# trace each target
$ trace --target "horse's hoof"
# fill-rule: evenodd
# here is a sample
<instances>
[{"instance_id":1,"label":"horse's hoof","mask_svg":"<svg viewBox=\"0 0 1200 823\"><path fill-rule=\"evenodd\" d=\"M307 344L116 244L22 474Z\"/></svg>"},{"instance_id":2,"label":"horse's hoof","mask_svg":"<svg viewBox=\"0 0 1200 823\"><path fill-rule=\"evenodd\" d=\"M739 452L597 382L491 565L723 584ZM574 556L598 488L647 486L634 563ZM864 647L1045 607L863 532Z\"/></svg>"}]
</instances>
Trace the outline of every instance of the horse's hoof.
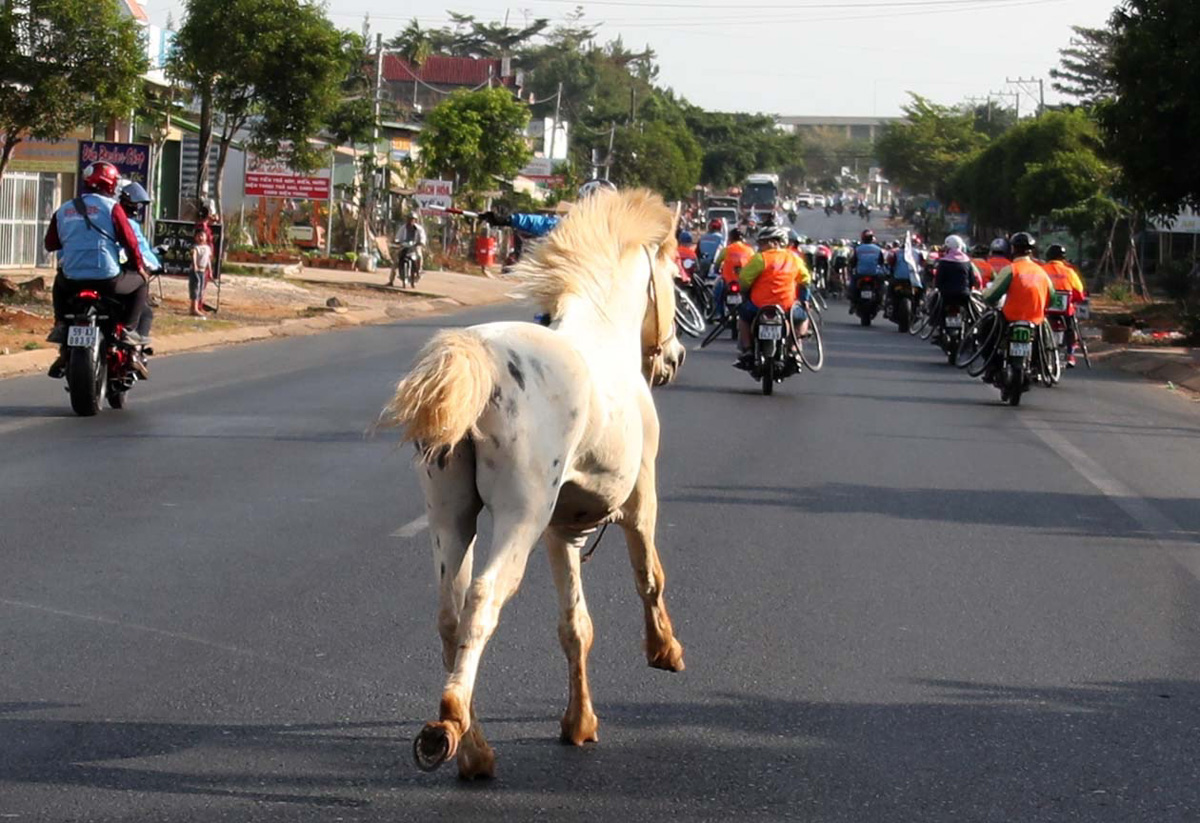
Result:
<instances>
[{"instance_id":1,"label":"horse's hoof","mask_svg":"<svg viewBox=\"0 0 1200 823\"><path fill-rule=\"evenodd\" d=\"M415 764L421 771L430 772L436 769L449 758L453 756L457 747L456 740L444 723L431 723L426 725L414 740L413 747L413 753Z\"/></svg>"},{"instance_id":2,"label":"horse's hoof","mask_svg":"<svg viewBox=\"0 0 1200 823\"><path fill-rule=\"evenodd\" d=\"M668 645L658 650L648 654L648 663L650 667L675 672L683 671L685 667L683 656L683 646L673 637Z\"/></svg>"},{"instance_id":3,"label":"horse's hoof","mask_svg":"<svg viewBox=\"0 0 1200 823\"><path fill-rule=\"evenodd\" d=\"M560 739L562 743L577 746L582 746L587 743L595 743L599 741L598 734L598 720L593 713L574 721L564 716L561 722L561 730Z\"/></svg>"},{"instance_id":4,"label":"horse's hoof","mask_svg":"<svg viewBox=\"0 0 1200 823\"><path fill-rule=\"evenodd\" d=\"M458 756L458 776L460 780L468 781L493 779L495 775L495 756L493 751L490 747L486 747L482 750L468 753L466 749L461 749Z\"/></svg>"}]
</instances>

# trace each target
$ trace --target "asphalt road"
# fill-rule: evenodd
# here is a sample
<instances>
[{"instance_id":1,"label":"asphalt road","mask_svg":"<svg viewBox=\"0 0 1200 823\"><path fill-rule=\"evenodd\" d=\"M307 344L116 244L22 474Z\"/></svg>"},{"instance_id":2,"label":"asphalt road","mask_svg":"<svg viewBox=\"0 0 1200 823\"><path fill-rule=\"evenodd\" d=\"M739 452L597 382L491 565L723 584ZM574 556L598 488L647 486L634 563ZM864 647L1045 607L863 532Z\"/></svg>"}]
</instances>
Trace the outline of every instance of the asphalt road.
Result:
<instances>
[{"instance_id":1,"label":"asphalt road","mask_svg":"<svg viewBox=\"0 0 1200 823\"><path fill-rule=\"evenodd\" d=\"M829 239L846 239L857 240L864 229L871 228L881 241L896 239L904 240L903 230L891 225L885 220L886 212L878 209L872 211L870 222L847 212L839 215L835 212L826 217L823 209L799 209L793 226L799 234L820 240Z\"/></svg>"},{"instance_id":2,"label":"asphalt road","mask_svg":"<svg viewBox=\"0 0 1200 823\"><path fill-rule=\"evenodd\" d=\"M641 611L619 536L610 533L584 572L596 632L590 668L602 743L579 750L555 742L567 690L550 575L539 551L484 658L478 696L484 724L499 756L496 781L459 786L452 767L422 775L409 761L413 733L435 714L442 675L434 619L434 581L416 478L392 438L362 436L418 345L438 326L529 313L519 307L164 358L124 412L75 420L60 386L40 376L0 384L0 819L44 821L619 820L1000 821L1194 821L1200 813L1200 771L1195 754L1200 717L1200 410L1183 397L1114 373L1069 373L1061 389L1033 391L1019 410L999 405L997 392L947 367L934 349L883 324L860 329L837 303L828 314L826 371L790 379L769 399L734 368L728 342L691 354L678 384L657 394L664 423L660 535L673 617L687 651L687 671L674 675L646 668L640 650Z\"/></svg>"}]
</instances>

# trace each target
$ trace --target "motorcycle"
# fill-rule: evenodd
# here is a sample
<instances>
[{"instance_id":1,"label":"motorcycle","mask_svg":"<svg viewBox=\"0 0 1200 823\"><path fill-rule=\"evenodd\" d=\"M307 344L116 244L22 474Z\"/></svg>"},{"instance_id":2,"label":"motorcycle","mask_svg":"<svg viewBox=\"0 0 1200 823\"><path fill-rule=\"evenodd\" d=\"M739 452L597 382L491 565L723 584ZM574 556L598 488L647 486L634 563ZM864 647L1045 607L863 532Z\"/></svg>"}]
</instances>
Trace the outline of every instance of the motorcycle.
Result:
<instances>
[{"instance_id":1,"label":"motorcycle","mask_svg":"<svg viewBox=\"0 0 1200 823\"><path fill-rule=\"evenodd\" d=\"M793 328L788 313L778 305L770 305L760 308L751 326L753 354L749 369L751 376L761 382L762 394L769 396L773 394L775 384L800 371L800 362L795 352L797 347Z\"/></svg>"},{"instance_id":2,"label":"motorcycle","mask_svg":"<svg viewBox=\"0 0 1200 823\"><path fill-rule=\"evenodd\" d=\"M942 326L936 342L947 357L949 363L953 365L962 340L964 325L969 316L965 306L958 303L951 303L947 305L943 303L942 316Z\"/></svg>"},{"instance_id":3,"label":"motorcycle","mask_svg":"<svg viewBox=\"0 0 1200 823\"><path fill-rule=\"evenodd\" d=\"M389 286L393 285L398 274L401 288L415 288L420 276L413 253L415 248L407 243L398 247L397 260L388 283Z\"/></svg>"},{"instance_id":4,"label":"motorcycle","mask_svg":"<svg viewBox=\"0 0 1200 823\"><path fill-rule=\"evenodd\" d=\"M743 302L743 298L740 288L740 284L735 280L727 284L724 302L725 306L725 313L723 317L715 318L715 325L701 343L701 348L707 347L711 343L724 331L729 330L731 340L736 340L738 335L737 319L739 310Z\"/></svg>"},{"instance_id":5,"label":"motorcycle","mask_svg":"<svg viewBox=\"0 0 1200 823\"><path fill-rule=\"evenodd\" d=\"M1086 343L1081 333L1077 317L1070 310L1070 291L1056 291L1046 311L1047 320L1049 321L1055 344L1060 353L1060 358L1065 362L1071 353L1066 347L1067 331L1072 332L1074 344L1078 347L1087 368L1091 368L1090 358Z\"/></svg>"},{"instance_id":6,"label":"motorcycle","mask_svg":"<svg viewBox=\"0 0 1200 823\"><path fill-rule=\"evenodd\" d=\"M855 306L855 313L859 316L862 327L869 327L873 319L878 313L882 300L882 295L876 277L867 275L858 278L857 283L859 291Z\"/></svg>"},{"instance_id":7,"label":"motorcycle","mask_svg":"<svg viewBox=\"0 0 1200 823\"><path fill-rule=\"evenodd\" d=\"M887 297L884 307L884 317L897 324L901 333L909 333L914 313L913 309L915 297L914 289L909 281L895 280L889 280L887 286Z\"/></svg>"},{"instance_id":8,"label":"motorcycle","mask_svg":"<svg viewBox=\"0 0 1200 823\"><path fill-rule=\"evenodd\" d=\"M66 366L65 376L72 409L80 416L93 416L99 413L106 399L111 408L119 410L125 407L127 393L139 379L134 362L153 354L152 348L121 342L124 326L115 319L123 315L125 307L119 300L101 295L96 289L81 289L67 301L67 311L63 317L69 323L65 349Z\"/></svg>"},{"instance_id":9,"label":"motorcycle","mask_svg":"<svg viewBox=\"0 0 1200 823\"><path fill-rule=\"evenodd\" d=\"M1017 321L1010 323L993 358L1001 358L1003 362L992 372L993 383L1001 390L1001 401L1013 406L1020 405L1022 395L1036 383L1040 383L1048 387L1056 384L1061 376L1061 363L1058 350L1046 332L1046 326L1036 326L1029 322Z\"/></svg>"}]
</instances>

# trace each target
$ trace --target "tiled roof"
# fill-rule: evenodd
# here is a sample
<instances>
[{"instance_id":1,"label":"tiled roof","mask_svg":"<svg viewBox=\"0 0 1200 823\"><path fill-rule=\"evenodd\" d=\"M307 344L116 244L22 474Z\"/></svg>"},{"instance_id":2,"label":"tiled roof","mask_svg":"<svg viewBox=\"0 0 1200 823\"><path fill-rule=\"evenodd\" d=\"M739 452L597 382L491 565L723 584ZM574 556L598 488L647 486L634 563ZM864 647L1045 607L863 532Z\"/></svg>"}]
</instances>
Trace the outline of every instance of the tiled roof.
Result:
<instances>
[{"instance_id":1,"label":"tiled roof","mask_svg":"<svg viewBox=\"0 0 1200 823\"><path fill-rule=\"evenodd\" d=\"M472 87L482 85L488 80L490 67L492 78L504 86L512 86L512 77L500 78L501 61L497 59L479 59L467 57L432 56L418 69L397 55L387 54L384 59L383 76L386 81L399 82L411 82L414 75L423 82L435 85Z\"/></svg>"},{"instance_id":2,"label":"tiled roof","mask_svg":"<svg viewBox=\"0 0 1200 823\"><path fill-rule=\"evenodd\" d=\"M149 19L139 0L123 0L124 5L132 18L142 23L148 23Z\"/></svg>"}]
</instances>

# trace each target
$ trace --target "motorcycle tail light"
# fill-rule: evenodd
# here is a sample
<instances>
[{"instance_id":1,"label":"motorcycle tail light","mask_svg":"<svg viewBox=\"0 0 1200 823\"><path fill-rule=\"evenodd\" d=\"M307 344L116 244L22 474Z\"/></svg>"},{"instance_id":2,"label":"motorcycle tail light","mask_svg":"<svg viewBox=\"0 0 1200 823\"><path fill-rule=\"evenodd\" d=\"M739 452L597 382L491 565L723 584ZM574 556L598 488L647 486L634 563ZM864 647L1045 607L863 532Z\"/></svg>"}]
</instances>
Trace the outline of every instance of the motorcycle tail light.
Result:
<instances>
[{"instance_id":1,"label":"motorcycle tail light","mask_svg":"<svg viewBox=\"0 0 1200 823\"><path fill-rule=\"evenodd\" d=\"M78 297L88 300L99 300L99 292L92 290L83 290L78 293Z\"/></svg>"},{"instance_id":2,"label":"motorcycle tail light","mask_svg":"<svg viewBox=\"0 0 1200 823\"><path fill-rule=\"evenodd\" d=\"M740 293L740 285L738 281L733 281L730 285L730 293Z\"/></svg>"}]
</instances>

